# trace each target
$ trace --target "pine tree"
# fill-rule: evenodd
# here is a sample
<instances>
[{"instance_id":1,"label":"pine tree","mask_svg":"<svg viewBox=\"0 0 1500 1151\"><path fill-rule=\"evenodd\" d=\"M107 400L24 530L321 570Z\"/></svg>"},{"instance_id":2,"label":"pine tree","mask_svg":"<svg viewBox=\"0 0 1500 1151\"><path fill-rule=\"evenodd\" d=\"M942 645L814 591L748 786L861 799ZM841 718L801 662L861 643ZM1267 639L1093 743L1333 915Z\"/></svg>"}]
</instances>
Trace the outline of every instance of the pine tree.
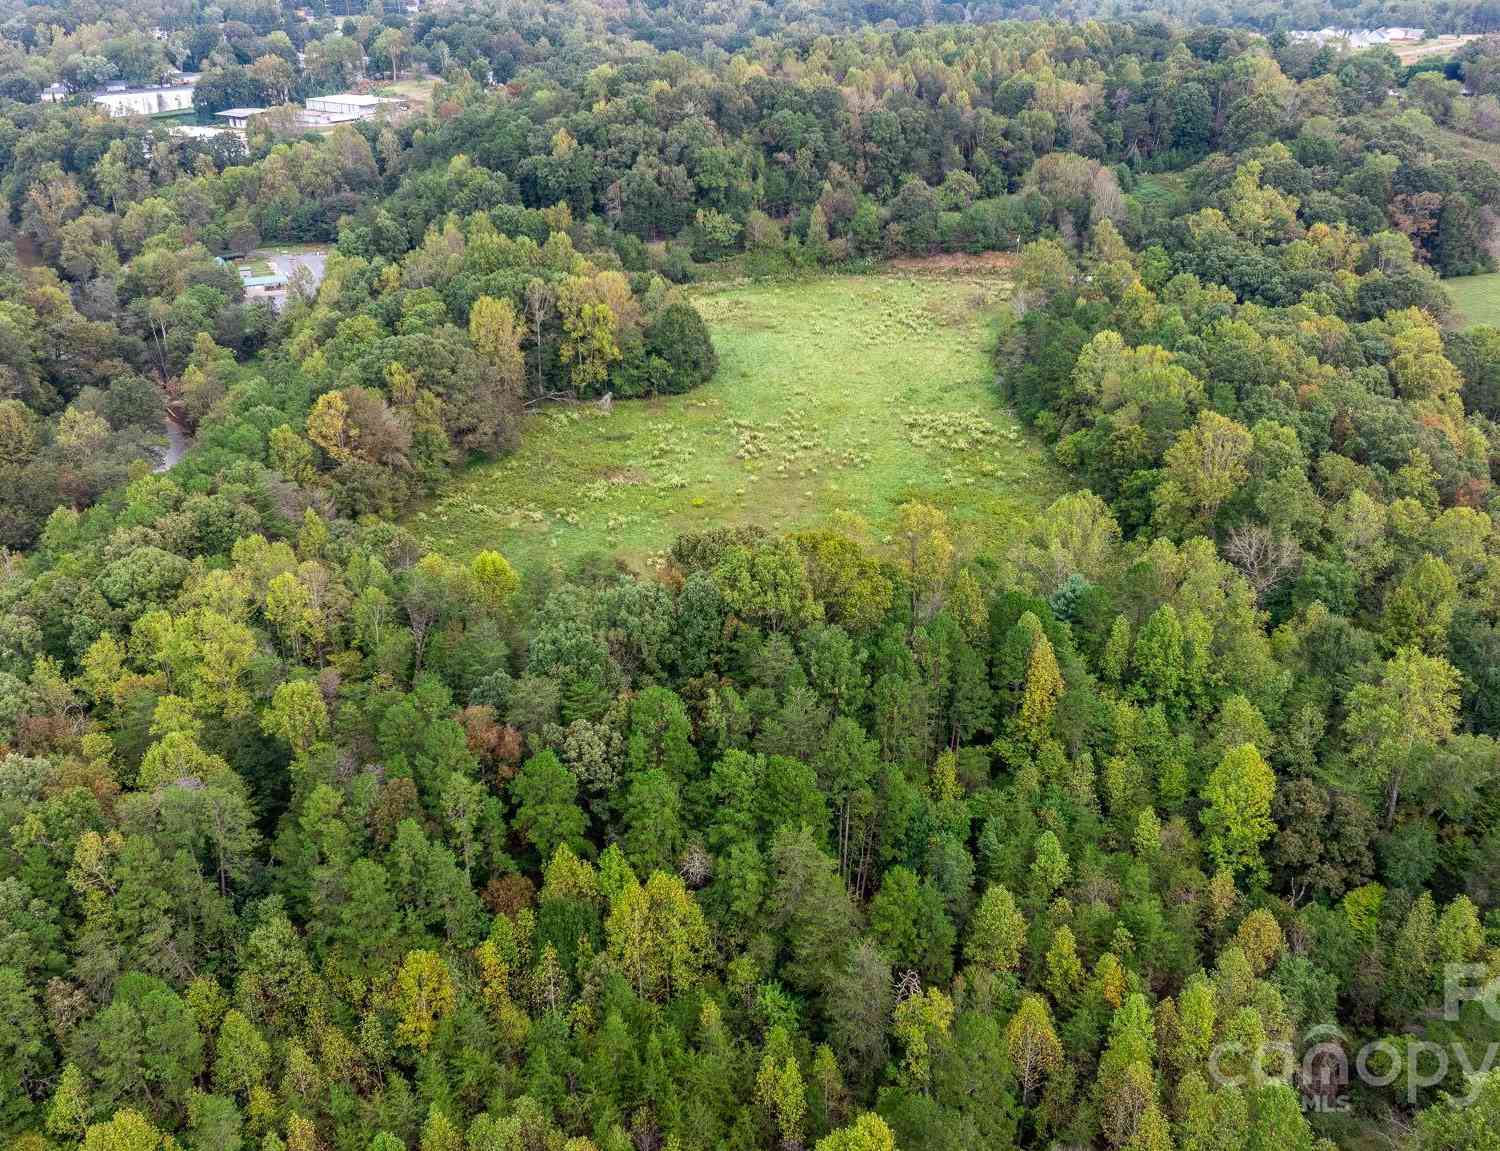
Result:
<instances>
[{"instance_id":1,"label":"pine tree","mask_svg":"<svg viewBox=\"0 0 1500 1151\"><path fill-rule=\"evenodd\" d=\"M1027 931L1026 920L1017 908L1014 898L1003 885L995 884L986 889L969 922L969 932L965 947L965 956L969 962L995 972L1013 971L1019 962Z\"/></svg>"}]
</instances>

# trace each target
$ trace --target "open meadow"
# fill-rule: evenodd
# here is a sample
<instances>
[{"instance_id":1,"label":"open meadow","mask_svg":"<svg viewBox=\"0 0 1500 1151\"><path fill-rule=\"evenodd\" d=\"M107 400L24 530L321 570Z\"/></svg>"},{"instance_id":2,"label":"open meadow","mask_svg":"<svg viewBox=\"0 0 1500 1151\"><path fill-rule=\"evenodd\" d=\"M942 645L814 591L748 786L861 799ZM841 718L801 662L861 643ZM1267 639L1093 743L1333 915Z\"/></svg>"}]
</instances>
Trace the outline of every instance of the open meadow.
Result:
<instances>
[{"instance_id":1,"label":"open meadow","mask_svg":"<svg viewBox=\"0 0 1500 1151\"><path fill-rule=\"evenodd\" d=\"M1487 273L1478 275L1452 278L1444 281L1443 285L1451 297L1454 307L1454 325L1458 327L1485 325L1500 326L1500 273Z\"/></svg>"},{"instance_id":2,"label":"open meadow","mask_svg":"<svg viewBox=\"0 0 1500 1151\"><path fill-rule=\"evenodd\" d=\"M522 565L566 560L595 550L617 553L630 563L647 567L680 532L726 524L757 524L777 531L816 524L842 512L863 517L879 539L899 504L914 497L934 503L991 545L1064 488L1043 450L998 399L989 358L993 317L1009 293L1005 273L993 267L938 271L904 269L784 282L739 283L696 289L691 297L711 328L721 363L714 380L687 395L615 403L609 412L593 405L551 408L528 417L519 451L505 459L472 468L408 521L428 545L461 558L494 546Z\"/></svg>"},{"instance_id":3,"label":"open meadow","mask_svg":"<svg viewBox=\"0 0 1500 1151\"><path fill-rule=\"evenodd\" d=\"M430 106L437 80L430 75L409 76L393 82L386 82L375 88L374 94L381 96L398 98L406 101L413 108L424 112Z\"/></svg>"}]
</instances>

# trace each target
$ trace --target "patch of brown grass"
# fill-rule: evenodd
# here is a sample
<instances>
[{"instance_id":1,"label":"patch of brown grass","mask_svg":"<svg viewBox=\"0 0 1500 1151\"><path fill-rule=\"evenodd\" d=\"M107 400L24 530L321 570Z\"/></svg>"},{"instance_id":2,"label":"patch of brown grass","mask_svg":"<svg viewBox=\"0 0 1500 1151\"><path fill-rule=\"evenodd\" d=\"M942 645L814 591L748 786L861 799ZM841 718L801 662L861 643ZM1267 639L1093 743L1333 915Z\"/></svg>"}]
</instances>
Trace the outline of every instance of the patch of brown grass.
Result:
<instances>
[{"instance_id":1,"label":"patch of brown grass","mask_svg":"<svg viewBox=\"0 0 1500 1151\"><path fill-rule=\"evenodd\" d=\"M1019 264L1016 254L992 251L975 254L961 253L948 253L918 257L900 257L887 262L888 267L912 273L944 274L989 273L1012 270Z\"/></svg>"}]
</instances>

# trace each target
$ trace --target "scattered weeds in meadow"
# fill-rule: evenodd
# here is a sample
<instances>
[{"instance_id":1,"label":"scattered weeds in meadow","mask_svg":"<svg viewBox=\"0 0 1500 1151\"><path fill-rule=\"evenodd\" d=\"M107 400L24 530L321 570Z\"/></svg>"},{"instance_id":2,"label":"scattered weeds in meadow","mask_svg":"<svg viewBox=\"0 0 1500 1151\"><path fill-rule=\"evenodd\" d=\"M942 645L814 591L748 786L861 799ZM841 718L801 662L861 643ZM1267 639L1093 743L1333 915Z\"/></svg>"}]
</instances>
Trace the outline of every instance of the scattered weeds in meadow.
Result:
<instances>
[{"instance_id":1,"label":"scattered weeds in meadow","mask_svg":"<svg viewBox=\"0 0 1500 1151\"><path fill-rule=\"evenodd\" d=\"M991 276L888 273L779 282L740 282L697 290L691 297L711 327L721 362L715 379L689 395L617 402L609 413L592 406L552 408L528 417L519 450L507 459L473 467L413 517L412 526L430 545L460 557L495 546L516 562L557 562L592 551L615 553L644 568L657 563L676 534L716 524L755 523L777 531L820 522L835 512L857 512L878 527L892 522L896 506L910 498L929 499L982 534L1002 534L1063 489L1045 454L998 401L988 358L988 306L1004 298L1009 286L999 272Z\"/></svg>"},{"instance_id":2,"label":"scattered weeds in meadow","mask_svg":"<svg viewBox=\"0 0 1500 1151\"><path fill-rule=\"evenodd\" d=\"M975 412L952 411L944 412L917 411L904 414L902 420L912 444L923 449L959 452L971 452L993 447L999 441L999 431L989 419Z\"/></svg>"}]
</instances>

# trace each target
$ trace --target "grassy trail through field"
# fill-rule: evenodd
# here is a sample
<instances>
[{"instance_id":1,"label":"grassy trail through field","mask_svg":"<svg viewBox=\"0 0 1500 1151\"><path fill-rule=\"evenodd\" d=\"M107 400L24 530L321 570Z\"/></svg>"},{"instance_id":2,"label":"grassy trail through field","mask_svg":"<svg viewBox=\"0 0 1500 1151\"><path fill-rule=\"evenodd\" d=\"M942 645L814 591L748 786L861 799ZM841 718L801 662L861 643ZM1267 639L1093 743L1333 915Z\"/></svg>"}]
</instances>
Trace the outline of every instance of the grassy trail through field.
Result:
<instances>
[{"instance_id":1,"label":"grassy trail through field","mask_svg":"<svg viewBox=\"0 0 1500 1151\"><path fill-rule=\"evenodd\" d=\"M692 299L710 326L721 361L715 379L688 395L615 403L608 413L593 405L554 408L529 416L515 455L470 469L408 522L427 544L460 559L491 546L524 565L603 551L648 567L680 532L721 524L756 524L778 531L817 524L840 512L868 520L877 539L891 525L897 505L912 497L931 501L991 545L1064 489L1065 483L1040 447L998 399L989 358L991 317L1009 291L1003 272L981 269L966 273L925 274L902 271L779 282L736 283L694 290Z\"/></svg>"}]
</instances>

